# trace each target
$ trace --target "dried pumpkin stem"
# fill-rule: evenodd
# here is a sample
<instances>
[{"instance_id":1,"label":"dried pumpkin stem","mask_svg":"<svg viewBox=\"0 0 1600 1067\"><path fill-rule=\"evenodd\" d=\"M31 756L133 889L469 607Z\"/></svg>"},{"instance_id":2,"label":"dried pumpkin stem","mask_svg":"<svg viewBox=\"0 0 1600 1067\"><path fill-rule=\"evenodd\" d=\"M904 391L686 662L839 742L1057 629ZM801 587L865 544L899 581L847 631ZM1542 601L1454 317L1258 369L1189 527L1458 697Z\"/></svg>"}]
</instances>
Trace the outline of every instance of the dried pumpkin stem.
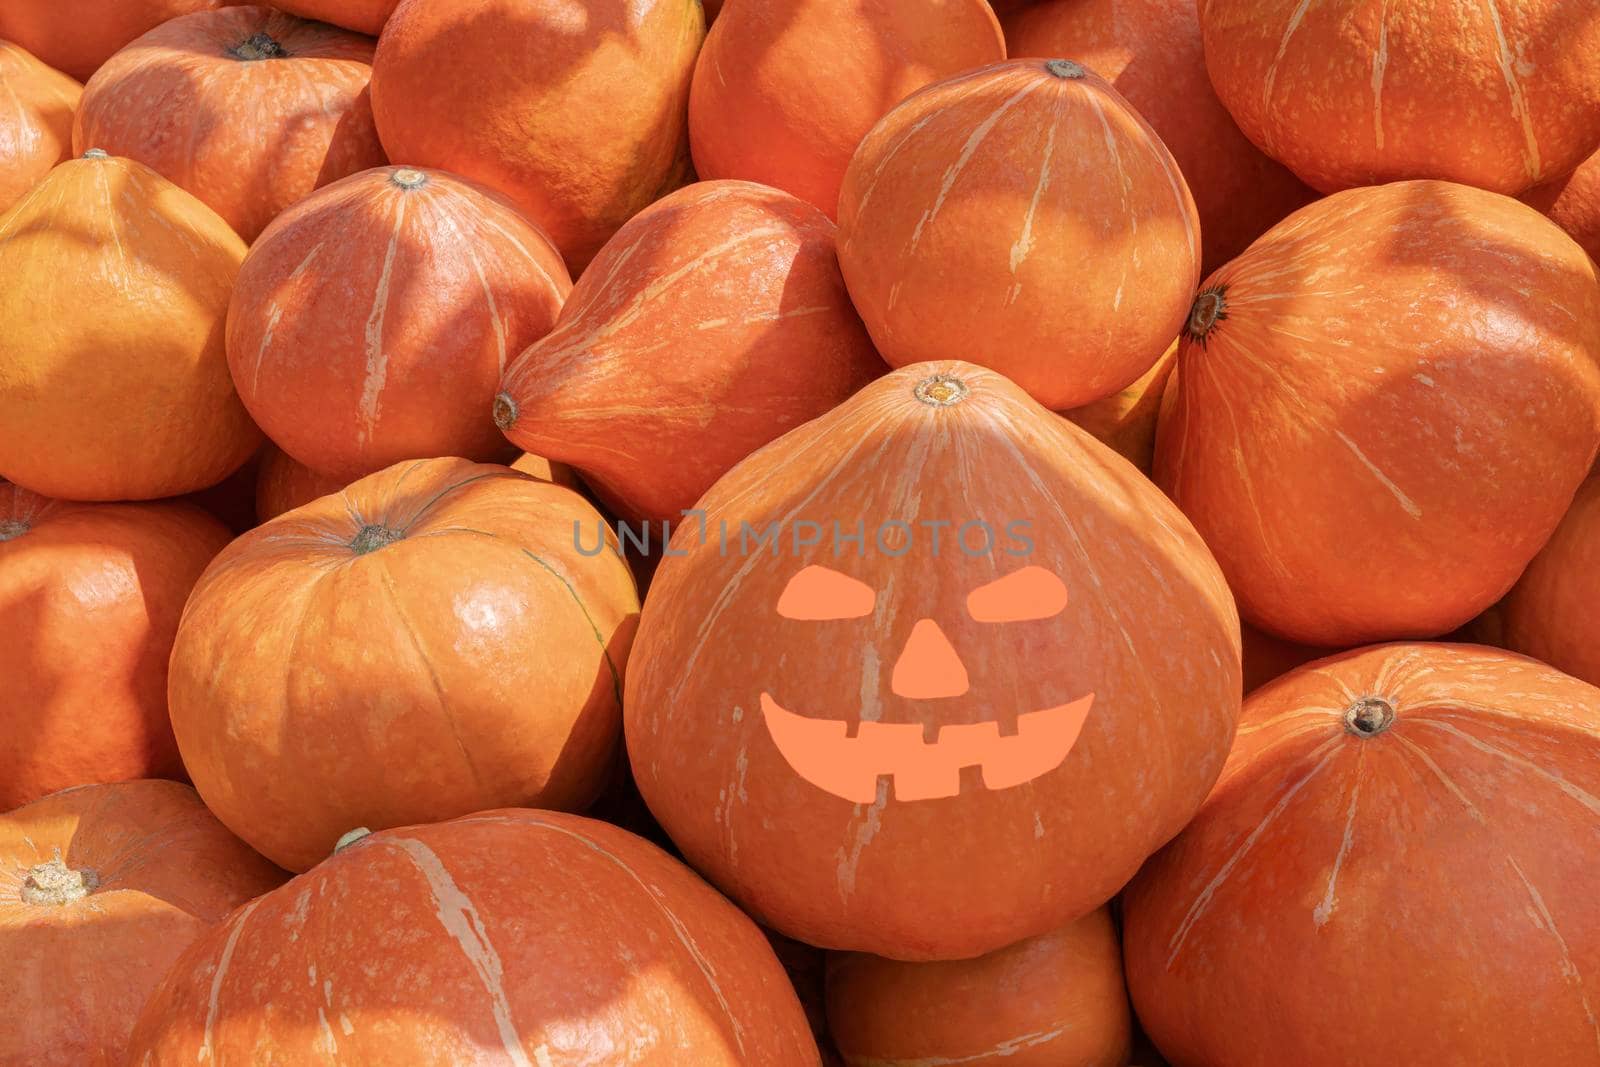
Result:
<instances>
[{"instance_id":1,"label":"dried pumpkin stem","mask_svg":"<svg viewBox=\"0 0 1600 1067\"><path fill-rule=\"evenodd\" d=\"M401 168L391 175L391 182L396 185L408 189L420 187L428 181L427 174L413 168Z\"/></svg>"},{"instance_id":2,"label":"dried pumpkin stem","mask_svg":"<svg viewBox=\"0 0 1600 1067\"><path fill-rule=\"evenodd\" d=\"M1366 738L1374 737L1388 730L1394 723L1396 715L1393 705L1379 697L1364 697L1350 705L1345 714L1344 719L1347 731L1356 736Z\"/></svg>"},{"instance_id":3,"label":"dried pumpkin stem","mask_svg":"<svg viewBox=\"0 0 1600 1067\"><path fill-rule=\"evenodd\" d=\"M1204 344L1217 323L1228 318L1226 294L1226 286L1218 285L1201 291L1197 295L1192 305L1185 331L1191 339Z\"/></svg>"},{"instance_id":4,"label":"dried pumpkin stem","mask_svg":"<svg viewBox=\"0 0 1600 1067\"><path fill-rule=\"evenodd\" d=\"M334 845L333 853L336 854L360 841L371 834L371 830L365 827L358 827L343 834Z\"/></svg>"},{"instance_id":5,"label":"dried pumpkin stem","mask_svg":"<svg viewBox=\"0 0 1600 1067\"><path fill-rule=\"evenodd\" d=\"M518 406L509 394L502 392L495 397L492 410L493 422L503 431L508 429L517 422L519 414Z\"/></svg>"},{"instance_id":6,"label":"dried pumpkin stem","mask_svg":"<svg viewBox=\"0 0 1600 1067\"><path fill-rule=\"evenodd\" d=\"M381 525L371 524L362 527L348 545L356 555L364 555L377 550L402 539L404 533Z\"/></svg>"},{"instance_id":7,"label":"dried pumpkin stem","mask_svg":"<svg viewBox=\"0 0 1600 1067\"><path fill-rule=\"evenodd\" d=\"M939 374L923 379L914 387L914 396L922 403L938 407L952 406L964 400L969 392L968 386L960 379L950 375Z\"/></svg>"},{"instance_id":8,"label":"dried pumpkin stem","mask_svg":"<svg viewBox=\"0 0 1600 1067\"><path fill-rule=\"evenodd\" d=\"M87 896L97 888L100 882L99 875L91 869L73 869L66 866L58 849L53 859L30 869L25 878L20 894L23 902L30 905L46 907L67 905Z\"/></svg>"},{"instance_id":9,"label":"dried pumpkin stem","mask_svg":"<svg viewBox=\"0 0 1600 1067\"><path fill-rule=\"evenodd\" d=\"M1045 70L1055 77L1065 79L1080 79L1085 77L1086 71L1081 65L1073 61L1065 59L1052 59L1045 62Z\"/></svg>"},{"instance_id":10,"label":"dried pumpkin stem","mask_svg":"<svg viewBox=\"0 0 1600 1067\"><path fill-rule=\"evenodd\" d=\"M8 541L26 534L30 528L28 524L20 520L9 519L0 522L0 542Z\"/></svg>"},{"instance_id":11,"label":"dried pumpkin stem","mask_svg":"<svg viewBox=\"0 0 1600 1067\"><path fill-rule=\"evenodd\" d=\"M229 50L229 54L235 58L246 61L254 61L272 58L284 58L289 54L280 43L265 32L258 32Z\"/></svg>"}]
</instances>

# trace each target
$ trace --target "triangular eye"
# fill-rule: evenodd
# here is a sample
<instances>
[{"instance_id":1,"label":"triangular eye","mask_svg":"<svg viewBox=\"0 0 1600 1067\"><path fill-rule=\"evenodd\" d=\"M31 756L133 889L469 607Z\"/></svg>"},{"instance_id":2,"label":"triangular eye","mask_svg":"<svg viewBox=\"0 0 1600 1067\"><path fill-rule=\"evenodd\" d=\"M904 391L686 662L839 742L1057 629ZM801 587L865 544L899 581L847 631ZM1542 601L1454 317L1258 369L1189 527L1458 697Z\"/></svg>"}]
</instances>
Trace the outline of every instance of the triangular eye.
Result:
<instances>
[{"instance_id":1,"label":"triangular eye","mask_svg":"<svg viewBox=\"0 0 1600 1067\"><path fill-rule=\"evenodd\" d=\"M975 589L969 594L967 600L967 611L976 622L1001 623L1051 618L1064 610L1068 601L1068 591L1059 577L1043 567L1029 566Z\"/></svg>"},{"instance_id":2,"label":"triangular eye","mask_svg":"<svg viewBox=\"0 0 1600 1067\"><path fill-rule=\"evenodd\" d=\"M875 604L875 593L869 586L855 578L821 565L809 565L790 579L778 601L777 613L784 618L802 621L821 621L859 618L871 615Z\"/></svg>"}]
</instances>

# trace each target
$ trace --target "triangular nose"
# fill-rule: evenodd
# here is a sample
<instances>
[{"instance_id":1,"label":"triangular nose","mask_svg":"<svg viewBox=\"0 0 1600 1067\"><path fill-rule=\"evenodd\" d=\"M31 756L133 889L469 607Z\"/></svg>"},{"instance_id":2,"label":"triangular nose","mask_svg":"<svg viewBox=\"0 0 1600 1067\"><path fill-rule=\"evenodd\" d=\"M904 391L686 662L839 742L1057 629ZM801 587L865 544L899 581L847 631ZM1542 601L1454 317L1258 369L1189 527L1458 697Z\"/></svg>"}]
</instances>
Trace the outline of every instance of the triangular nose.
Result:
<instances>
[{"instance_id":1,"label":"triangular nose","mask_svg":"<svg viewBox=\"0 0 1600 1067\"><path fill-rule=\"evenodd\" d=\"M969 687L968 674L959 656L937 623L929 617L917 622L893 669L891 683L892 692L898 696L910 699L930 699L959 696L967 692Z\"/></svg>"}]
</instances>

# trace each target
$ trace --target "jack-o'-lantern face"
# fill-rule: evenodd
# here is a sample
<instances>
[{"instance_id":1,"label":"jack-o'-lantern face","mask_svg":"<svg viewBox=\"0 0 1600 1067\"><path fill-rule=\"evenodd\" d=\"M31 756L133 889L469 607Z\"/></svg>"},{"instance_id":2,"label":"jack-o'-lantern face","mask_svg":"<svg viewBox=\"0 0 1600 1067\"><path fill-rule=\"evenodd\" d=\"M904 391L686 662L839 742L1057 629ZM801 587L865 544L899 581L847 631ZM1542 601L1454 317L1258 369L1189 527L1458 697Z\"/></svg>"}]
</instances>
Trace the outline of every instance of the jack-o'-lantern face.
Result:
<instances>
[{"instance_id":1,"label":"jack-o'-lantern face","mask_svg":"<svg viewBox=\"0 0 1600 1067\"><path fill-rule=\"evenodd\" d=\"M855 737L849 731L860 715L843 718L811 717L785 708L769 693L761 692L760 701L769 734L789 765L810 784L857 804L876 800L879 776L892 775L896 800L933 799L958 795L962 768L978 766L987 789L1002 789L1026 783L1058 767L1076 743L1094 700L1094 693L1049 708L1020 711L1015 734L1002 736L997 721L951 723L940 728L934 741L926 741L921 722L860 721ZM910 701L960 700L970 691L967 666L935 618L919 618L894 661L890 692ZM1067 607L1068 591L1059 576L1040 566L1027 566L972 590L965 599L966 614L976 623L997 626L1055 617ZM875 611L877 594L867 583L828 567L811 564L794 575L783 590L775 610L784 619L820 623L865 618Z\"/></svg>"}]
</instances>

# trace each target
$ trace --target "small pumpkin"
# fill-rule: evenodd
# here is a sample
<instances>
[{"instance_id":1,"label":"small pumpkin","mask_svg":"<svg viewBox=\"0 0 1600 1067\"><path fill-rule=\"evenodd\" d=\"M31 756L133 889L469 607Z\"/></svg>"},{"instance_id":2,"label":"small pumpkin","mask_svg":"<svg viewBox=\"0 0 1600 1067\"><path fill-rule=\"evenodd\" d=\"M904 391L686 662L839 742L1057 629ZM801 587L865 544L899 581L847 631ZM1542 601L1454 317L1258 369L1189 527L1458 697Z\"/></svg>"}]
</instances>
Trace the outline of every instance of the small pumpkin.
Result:
<instances>
[{"instance_id":1,"label":"small pumpkin","mask_svg":"<svg viewBox=\"0 0 1600 1067\"><path fill-rule=\"evenodd\" d=\"M215 212L144 165L95 150L56 168L0 223L0 333L0 476L47 496L82 500L138 500L174 496L214 485L244 464L262 441L233 388L223 347L223 325L229 294L246 246Z\"/></svg>"},{"instance_id":2,"label":"small pumpkin","mask_svg":"<svg viewBox=\"0 0 1600 1067\"><path fill-rule=\"evenodd\" d=\"M115 52L160 23L193 12L214 10L227 0L119 0L109 4L102 0L7 0L0 8L0 37L20 46L47 64L81 82L88 79Z\"/></svg>"},{"instance_id":3,"label":"small pumpkin","mask_svg":"<svg viewBox=\"0 0 1600 1067\"><path fill-rule=\"evenodd\" d=\"M273 861L294 871L315 865L350 826L386 827L442 819L511 802L574 809L588 805L603 784L619 739L622 676L639 607L632 577L614 550L582 550L576 530L597 526L600 517L578 494L503 467L450 458L400 463L273 520L235 540L207 569L190 598L174 643L168 693L174 734L196 788L222 821Z\"/></svg>"},{"instance_id":4,"label":"small pumpkin","mask_svg":"<svg viewBox=\"0 0 1600 1067\"><path fill-rule=\"evenodd\" d=\"M1600 260L1600 152L1587 159L1568 175L1535 187L1522 194L1521 199L1547 216L1569 234L1594 259Z\"/></svg>"},{"instance_id":5,"label":"small pumpkin","mask_svg":"<svg viewBox=\"0 0 1600 1067\"><path fill-rule=\"evenodd\" d=\"M94 146L142 162L207 203L250 243L274 217L317 187L384 162L366 93L374 44L360 35L258 6L233 6L175 18L144 34L113 57L89 80L75 121L73 144L79 154Z\"/></svg>"},{"instance_id":6,"label":"small pumpkin","mask_svg":"<svg viewBox=\"0 0 1600 1067\"><path fill-rule=\"evenodd\" d=\"M306 466L346 482L406 459L444 455L495 461L507 447L489 412L507 361L550 331L572 286L565 265L548 238L496 193L441 171L386 167L363 171L315 192L278 217L254 243L240 270L228 314L227 343L230 366L245 406L277 446Z\"/></svg>"},{"instance_id":7,"label":"small pumpkin","mask_svg":"<svg viewBox=\"0 0 1600 1067\"><path fill-rule=\"evenodd\" d=\"M0 968L0 998L12 1023L0 1028L0 1062L45 1067L120 1067L139 1012L173 961L233 909L281 884L285 875L243 845L215 820L189 786L167 781L145 780L67 789L0 815L0 942L6 946L7 966Z\"/></svg>"},{"instance_id":8,"label":"small pumpkin","mask_svg":"<svg viewBox=\"0 0 1600 1067\"><path fill-rule=\"evenodd\" d=\"M642 1067L817 1067L818 1055L796 996L757 927L679 863L640 838L594 820L544 811L498 809L439 824L346 835L346 844L308 873L241 909L180 959L144 1009L127 1062L163 1067L197 1062L380 1063L451 1067L475 1058L527 1065L628 1062Z\"/></svg>"},{"instance_id":9,"label":"small pumpkin","mask_svg":"<svg viewBox=\"0 0 1600 1067\"><path fill-rule=\"evenodd\" d=\"M517 447L576 467L606 504L626 519L677 522L730 466L788 429L824 413L884 370L851 304L834 255L834 227L820 211L791 195L746 181L699 182L659 201L628 222L578 282L553 331L511 361L495 403L495 421Z\"/></svg>"},{"instance_id":10,"label":"small pumpkin","mask_svg":"<svg viewBox=\"0 0 1600 1067\"><path fill-rule=\"evenodd\" d=\"M914 93L883 118L862 141L846 172L839 204L838 258L850 293L878 349L892 367L956 356L1001 372L1053 410L1079 407L1120 391L1144 375L1178 335L1200 274L1200 231L1195 209L1180 169L1153 130L1106 81L1071 60L1013 60L955 76Z\"/></svg>"},{"instance_id":11,"label":"small pumpkin","mask_svg":"<svg viewBox=\"0 0 1600 1067\"><path fill-rule=\"evenodd\" d=\"M83 90L78 82L45 64L17 45L0 39L0 80L12 98L13 108L0 117L0 213L4 213L38 183L53 167L70 156L72 119Z\"/></svg>"},{"instance_id":12,"label":"small pumpkin","mask_svg":"<svg viewBox=\"0 0 1600 1067\"><path fill-rule=\"evenodd\" d=\"M1590 683L1600 686L1600 575L1600 474L1594 474L1586 481L1551 538L1520 577L1498 611L1499 642L1507 648L1533 656Z\"/></svg>"}]
</instances>

